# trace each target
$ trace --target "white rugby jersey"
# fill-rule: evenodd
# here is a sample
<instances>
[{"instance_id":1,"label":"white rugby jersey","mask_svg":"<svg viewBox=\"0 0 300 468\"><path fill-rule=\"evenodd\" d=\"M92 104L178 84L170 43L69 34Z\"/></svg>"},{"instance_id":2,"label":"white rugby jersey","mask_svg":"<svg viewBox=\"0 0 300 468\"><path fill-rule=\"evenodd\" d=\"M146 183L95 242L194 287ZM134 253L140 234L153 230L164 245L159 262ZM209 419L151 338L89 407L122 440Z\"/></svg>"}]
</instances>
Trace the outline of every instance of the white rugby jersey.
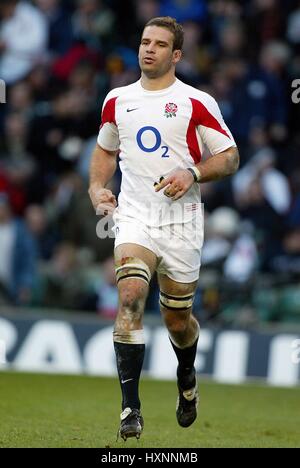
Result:
<instances>
[{"instance_id":1,"label":"white rugby jersey","mask_svg":"<svg viewBox=\"0 0 300 468\"><path fill-rule=\"evenodd\" d=\"M208 94L185 84L177 79L170 87L157 91L148 91L143 88L140 80L128 86L117 88L109 92L103 104L101 125L98 140L99 146L109 151L119 150L122 181L116 214L138 218L149 226L169 224L173 222L185 222L191 219L200 207L201 198L200 191L200 184L196 184L179 200L174 202L163 194L163 190L156 193L153 185L162 176L166 177L176 170L185 169L199 163L205 146L213 156L235 145L232 135L225 124L216 101Z\"/></svg>"}]
</instances>

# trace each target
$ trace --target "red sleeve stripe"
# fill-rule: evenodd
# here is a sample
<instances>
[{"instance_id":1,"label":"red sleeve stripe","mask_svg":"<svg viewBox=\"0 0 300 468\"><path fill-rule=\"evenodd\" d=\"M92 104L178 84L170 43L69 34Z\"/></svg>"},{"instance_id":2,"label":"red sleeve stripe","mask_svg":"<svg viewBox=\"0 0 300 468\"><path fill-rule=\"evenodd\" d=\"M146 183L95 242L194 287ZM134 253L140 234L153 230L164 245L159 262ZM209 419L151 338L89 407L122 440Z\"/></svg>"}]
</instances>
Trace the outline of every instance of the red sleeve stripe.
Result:
<instances>
[{"instance_id":1,"label":"red sleeve stripe","mask_svg":"<svg viewBox=\"0 0 300 468\"><path fill-rule=\"evenodd\" d=\"M201 159L201 153L198 142L196 132L196 127L200 125L213 129L221 133L227 137L231 140L231 138L225 130L221 126L218 121L208 110L201 102L193 98L189 98L192 104L192 115L189 124L187 132L186 139L190 154L194 160L195 164L199 163Z\"/></svg>"},{"instance_id":2,"label":"red sleeve stripe","mask_svg":"<svg viewBox=\"0 0 300 468\"><path fill-rule=\"evenodd\" d=\"M230 135L223 129L218 121L208 110L201 102L196 99L190 98L193 107L193 111L192 118L196 126L201 125L215 130L221 133L227 137L231 140Z\"/></svg>"},{"instance_id":3,"label":"red sleeve stripe","mask_svg":"<svg viewBox=\"0 0 300 468\"><path fill-rule=\"evenodd\" d=\"M101 124L100 128L106 123L113 123L116 125L115 115L116 101L117 97L116 97L109 99L106 103L103 109L102 114L101 120Z\"/></svg>"},{"instance_id":4,"label":"red sleeve stripe","mask_svg":"<svg viewBox=\"0 0 300 468\"><path fill-rule=\"evenodd\" d=\"M200 162L201 160L201 153L197 138L196 132L197 120L197 110L195 104L194 106L194 102L198 102L197 101L191 98L190 99L192 103L192 114L189 123L188 130L187 128L186 140L190 155L191 155L195 163L196 164Z\"/></svg>"}]
</instances>

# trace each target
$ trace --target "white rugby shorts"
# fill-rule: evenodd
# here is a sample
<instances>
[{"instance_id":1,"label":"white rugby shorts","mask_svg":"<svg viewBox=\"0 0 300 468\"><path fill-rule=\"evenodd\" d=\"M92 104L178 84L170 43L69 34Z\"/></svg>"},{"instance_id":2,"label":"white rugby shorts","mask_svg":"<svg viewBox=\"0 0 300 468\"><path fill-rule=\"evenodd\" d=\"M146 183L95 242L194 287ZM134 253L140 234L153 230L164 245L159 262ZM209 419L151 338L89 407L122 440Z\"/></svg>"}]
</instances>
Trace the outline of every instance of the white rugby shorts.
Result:
<instances>
[{"instance_id":1,"label":"white rugby shorts","mask_svg":"<svg viewBox=\"0 0 300 468\"><path fill-rule=\"evenodd\" d=\"M201 251L203 243L203 218L198 218L180 225L179 223L157 227L148 226L140 220L118 214L114 216L114 225L113 230L115 234L115 248L120 245L126 243L132 243L140 245L153 252L158 257L157 273L166 275L174 281L182 283L190 283L198 280L201 261Z\"/></svg>"}]
</instances>

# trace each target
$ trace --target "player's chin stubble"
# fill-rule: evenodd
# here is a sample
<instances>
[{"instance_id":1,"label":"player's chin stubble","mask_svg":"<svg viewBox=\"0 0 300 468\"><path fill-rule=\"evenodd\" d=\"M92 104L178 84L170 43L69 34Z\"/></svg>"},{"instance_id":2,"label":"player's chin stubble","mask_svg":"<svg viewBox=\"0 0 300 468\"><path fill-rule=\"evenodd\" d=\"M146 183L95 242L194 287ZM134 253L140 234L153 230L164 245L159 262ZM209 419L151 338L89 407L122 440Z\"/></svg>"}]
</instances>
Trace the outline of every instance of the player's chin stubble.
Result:
<instances>
[{"instance_id":1,"label":"player's chin stubble","mask_svg":"<svg viewBox=\"0 0 300 468\"><path fill-rule=\"evenodd\" d=\"M149 69L143 65L141 65L141 69L143 73L146 77L150 79L154 79L159 78L163 76L167 73L168 73L171 67L168 63L168 66L162 66L159 68L153 69Z\"/></svg>"}]
</instances>

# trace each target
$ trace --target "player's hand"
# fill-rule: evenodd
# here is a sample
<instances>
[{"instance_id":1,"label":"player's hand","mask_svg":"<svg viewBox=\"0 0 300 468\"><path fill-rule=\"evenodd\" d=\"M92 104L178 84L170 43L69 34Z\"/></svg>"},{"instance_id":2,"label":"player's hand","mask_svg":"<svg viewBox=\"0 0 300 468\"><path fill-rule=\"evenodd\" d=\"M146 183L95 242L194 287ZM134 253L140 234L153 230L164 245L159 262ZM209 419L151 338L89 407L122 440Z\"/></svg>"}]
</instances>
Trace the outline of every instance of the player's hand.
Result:
<instances>
[{"instance_id":1,"label":"player's hand","mask_svg":"<svg viewBox=\"0 0 300 468\"><path fill-rule=\"evenodd\" d=\"M194 184L194 180L193 176L190 171L186 170L178 170L168 177L166 178L161 178L159 183L155 184L155 191L157 192L164 188L165 188L164 192L163 192L165 196L172 198L173 201L180 199L192 186Z\"/></svg>"},{"instance_id":2,"label":"player's hand","mask_svg":"<svg viewBox=\"0 0 300 468\"><path fill-rule=\"evenodd\" d=\"M110 190L104 188L100 188L95 186L91 186L89 190L89 195L91 199L93 205L96 211L97 215L112 215L115 208L116 208L117 204L116 198Z\"/></svg>"}]
</instances>

